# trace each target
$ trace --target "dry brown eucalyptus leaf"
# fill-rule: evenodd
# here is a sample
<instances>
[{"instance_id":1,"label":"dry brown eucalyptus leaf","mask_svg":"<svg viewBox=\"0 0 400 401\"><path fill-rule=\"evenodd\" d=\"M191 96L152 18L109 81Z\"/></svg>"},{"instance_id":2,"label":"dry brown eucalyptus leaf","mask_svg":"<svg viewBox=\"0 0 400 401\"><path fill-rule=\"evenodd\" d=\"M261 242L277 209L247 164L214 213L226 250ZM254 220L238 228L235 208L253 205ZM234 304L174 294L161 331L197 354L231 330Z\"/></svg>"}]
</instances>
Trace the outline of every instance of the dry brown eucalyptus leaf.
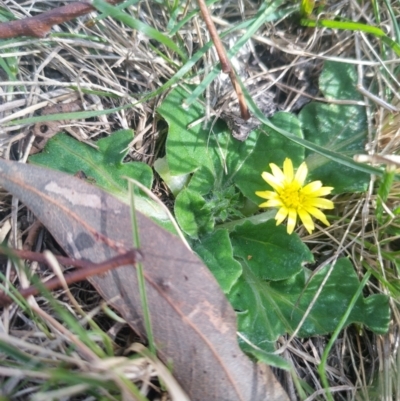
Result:
<instances>
[{"instance_id":1,"label":"dry brown eucalyptus leaf","mask_svg":"<svg viewBox=\"0 0 400 401\"><path fill-rule=\"evenodd\" d=\"M64 6L58 7L55 8L32 17L28 17L20 20L5 22L0 24L0 38L2 39L13 38L21 36L29 36L41 38L45 37L50 31L53 26L66 22L78 17L89 13L95 10L93 6L89 2L83 1L79 1L75 2L72 2ZM123 0L107 0L111 4L117 4Z\"/></svg>"},{"instance_id":2,"label":"dry brown eucalyptus leaf","mask_svg":"<svg viewBox=\"0 0 400 401\"><path fill-rule=\"evenodd\" d=\"M229 401L288 400L287 396L268 367L255 364L239 349L236 338L236 320L234 312L214 278L203 264L178 238L159 227L148 218L138 213L137 217L144 261L146 287L154 335L159 357L172 367L174 375L193 401ZM0 160L0 185L24 202L47 228L69 256L97 262L103 261L132 246L130 211L128 206L96 187L76 178L60 172L14 162ZM134 330L145 339L145 335L135 267L125 266L90 280L102 296L114 306Z\"/></svg>"}]
</instances>

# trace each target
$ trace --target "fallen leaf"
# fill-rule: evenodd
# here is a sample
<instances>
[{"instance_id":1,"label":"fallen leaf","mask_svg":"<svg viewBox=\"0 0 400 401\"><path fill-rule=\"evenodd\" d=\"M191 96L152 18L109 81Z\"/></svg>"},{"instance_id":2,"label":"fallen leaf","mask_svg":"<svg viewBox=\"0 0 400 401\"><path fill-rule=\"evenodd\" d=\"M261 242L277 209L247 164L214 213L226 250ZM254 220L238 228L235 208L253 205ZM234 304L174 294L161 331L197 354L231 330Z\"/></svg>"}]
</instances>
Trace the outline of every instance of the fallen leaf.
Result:
<instances>
[{"instance_id":1,"label":"fallen leaf","mask_svg":"<svg viewBox=\"0 0 400 401\"><path fill-rule=\"evenodd\" d=\"M267 366L254 363L240 350L236 338L236 321L235 314L211 273L193 253L188 250L178 238L159 227L148 218L139 213L137 217L144 261L144 272L154 335L159 357L172 367L174 375L193 401L229 401L288 400L287 396ZM88 259L94 262L103 261L132 246L129 206L96 187L76 178L60 172L29 165L0 160L0 184L23 202L49 230L57 241L71 257ZM91 282L99 292L124 318L135 331L145 338L145 333L135 268L131 266L124 266L99 277L91 278Z\"/></svg>"}]
</instances>

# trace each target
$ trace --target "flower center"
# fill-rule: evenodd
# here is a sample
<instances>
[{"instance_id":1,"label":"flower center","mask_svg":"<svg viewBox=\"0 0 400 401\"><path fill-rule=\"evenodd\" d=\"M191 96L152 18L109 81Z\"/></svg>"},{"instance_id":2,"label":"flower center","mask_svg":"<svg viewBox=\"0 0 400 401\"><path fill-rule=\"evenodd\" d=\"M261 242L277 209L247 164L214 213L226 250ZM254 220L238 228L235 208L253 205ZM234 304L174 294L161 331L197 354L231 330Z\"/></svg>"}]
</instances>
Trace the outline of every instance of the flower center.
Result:
<instances>
[{"instance_id":1,"label":"flower center","mask_svg":"<svg viewBox=\"0 0 400 401\"><path fill-rule=\"evenodd\" d=\"M304 196L301 192L301 187L297 182L293 182L289 184L286 184L279 194L281 200L287 208L297 209L302 207L304 202Z\"/></svg>"}]
</instances>

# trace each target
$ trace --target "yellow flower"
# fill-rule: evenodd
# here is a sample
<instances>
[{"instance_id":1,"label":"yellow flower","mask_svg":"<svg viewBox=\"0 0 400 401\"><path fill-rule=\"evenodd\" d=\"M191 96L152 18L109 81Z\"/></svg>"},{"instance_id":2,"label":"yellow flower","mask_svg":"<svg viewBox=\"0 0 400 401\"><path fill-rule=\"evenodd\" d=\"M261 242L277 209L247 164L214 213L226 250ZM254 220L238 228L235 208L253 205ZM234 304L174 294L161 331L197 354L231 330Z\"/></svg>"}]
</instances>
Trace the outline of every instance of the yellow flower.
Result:
<instances>
[{"instance_id":1,"label":"yellow flower","mask_svg":"<svg viewBox=\"0 0 400 401\"><path fill-rule=\"evenodd\" d=\"M278 226L288 217L287 233L291 234L294 230L298 214L307 231L311 233L315 227L311 217L313 216L328 226L330 225L324 213L320 209L333 209L335 204L331 201L320 197L330 194L333 189L332 187L323 187L321 181L314 181L304 186L308 170L305 162L302 162L295 175L292 162L289 158L286 158L283 166L283 171L276 165L271 162L270 166L272 173L263 172L262 177L275 191L257 191L256 196L269 200L259 205L261 207L278 207L279 209L275 217Z\"/></svg>"}]
</instances>

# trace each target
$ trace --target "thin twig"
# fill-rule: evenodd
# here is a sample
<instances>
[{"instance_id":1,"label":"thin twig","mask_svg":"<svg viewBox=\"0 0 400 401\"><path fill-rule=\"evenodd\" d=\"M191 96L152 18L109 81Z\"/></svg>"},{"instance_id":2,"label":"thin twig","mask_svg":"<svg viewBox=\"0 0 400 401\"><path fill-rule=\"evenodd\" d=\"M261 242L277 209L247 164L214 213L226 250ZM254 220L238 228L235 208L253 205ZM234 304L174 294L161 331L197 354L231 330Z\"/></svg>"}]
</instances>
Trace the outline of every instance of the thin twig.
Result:
<instances>
[{"instance_id":1,"label":"thin twig","mask_svg":"<svg viewBox=\"0 0 400 401\"><path fill-rule=\"evenodd\" d=\"M225 51L225 49L219 36L214 23L211 18L210 13L204 0L198 0L199 7L202 14L203 19L206 25L217 52L221 64L221 68L224 73L230 73L232 69L230 62Z\"/></svg>"},{"instance_id":2,"label":"thin twig","mask_svg":"<svg viewBox=\"0 0 400 401\"><path fill-rule=\"evenodd\" d=\"M73 259L67 257L57 256L56 258L58 262L67 265L71 265L80 269L65 275L65 281L68 285L80 281L85 280L89 277L102 274L118 267L126 265L134 264L143 259L142 253L137 249L133 249L123 254L121 254L102 263L93 263L88 261ZM30 251L12 250L12 253L17 257L23 259L27 259L43 263L48 263L46 257L42 254ZM39 289L35 286L31 286L27 288L19 290L21 296L26 298L32 295L34 296L39 294ZM53 290L59 288L61 285L59 278L53 278L42 284L48 290ZM13 302L11 298L4 293L0 293L0 306L6 306Z\"/></svg>"},{"instance_id":3,"label":"thin twig","mask_svg":"<svg viewBox=\"0 0 400 401\"><path fill-rule=\"evenodd\" d=\"M247 120L251 117L242 91L236 77L236 74L227 56L225 49L219 36L206 4L204 0L198 0L199 7L204 21L210 34L212 40L217 51L221 66L222 71L228 74L234 89L237 95L240 110L242 119Z\"/></svg>"}]
</instances>

